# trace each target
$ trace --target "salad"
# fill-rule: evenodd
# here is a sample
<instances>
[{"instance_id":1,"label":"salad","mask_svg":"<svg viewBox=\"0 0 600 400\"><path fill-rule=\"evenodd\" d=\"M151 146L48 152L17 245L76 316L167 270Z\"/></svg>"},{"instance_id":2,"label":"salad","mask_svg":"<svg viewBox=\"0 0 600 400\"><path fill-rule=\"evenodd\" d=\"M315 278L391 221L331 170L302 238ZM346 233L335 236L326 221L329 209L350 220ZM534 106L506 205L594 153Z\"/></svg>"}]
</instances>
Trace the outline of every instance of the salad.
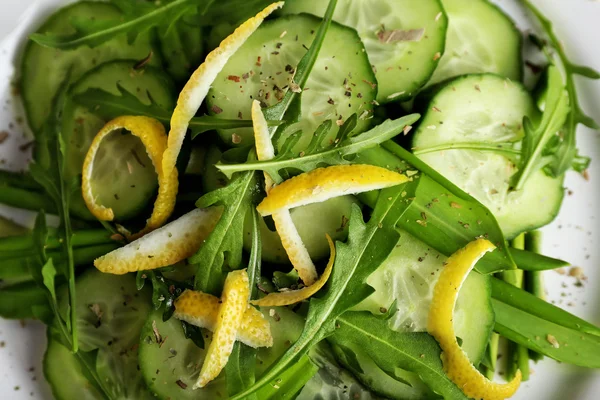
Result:
<instances>
[{"instance_id":1,"label":"salad","mask_svg":"<svg viewBox=\"0 0 600 400\"><path fill-rule=\"evenodd\" d=\"M43 373L56 399L503 399L512 397L532 375L532 364L546 358L587 368L600 368L600 328L546 301L542 272L566 267L570 263L541 254L541 228L554 220L563 202L566 171L586 173L590 160L577 152L577 126L599 127L581 108L574 78L600 79L599 72L569 61L550 21L528 0L520 1L540 30L524 36L504 12L488 0L289 0L273 3L263 0L79 1L57 10L24 42L17 86L34 139L33 159L26 172L0 171L0 203L38 213L33 230L0 218L0 317L12 319L37 319L48 326Z\"/></svg>"}]
</instances>

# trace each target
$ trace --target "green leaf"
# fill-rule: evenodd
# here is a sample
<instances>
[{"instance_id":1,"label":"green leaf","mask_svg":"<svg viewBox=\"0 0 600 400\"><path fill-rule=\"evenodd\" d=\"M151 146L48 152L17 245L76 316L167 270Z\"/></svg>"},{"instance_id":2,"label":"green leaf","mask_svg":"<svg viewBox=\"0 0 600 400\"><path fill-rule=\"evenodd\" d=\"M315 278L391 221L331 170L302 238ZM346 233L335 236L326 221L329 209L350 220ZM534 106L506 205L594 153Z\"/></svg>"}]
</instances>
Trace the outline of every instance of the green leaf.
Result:
<instances>
[{"instance_id":1,"label":"green leaf","mask_svg":"<svg viewBox=\"0 0 600 400\"><path fill-rule=\"evenodd\" d=\"M520 310L545 321L584 333L600 337L600 328L573 315L568 312L545 301L539 298L534 295L513 286L496 278L491 278L492 290L492 298L511 307ZM501 322L510 327L513 325Z\"/></svg>"},{"instance_id":2,"label":"green leaf","mask_svg":"<svg viewBox=\"0 0 600 400\"><path fill-rule=\"evenodd\" d=\"M552 270L568 266L571 264L562 260L549 257L530 251L515 249L510 249L510 252L518 268L525 271L539 271Z\"/></svg>"},{"instance_id":3,"label":"green leaf","mask_svg":"<svg viewBox=\"0 0 600 400\"><path fill-rule=\"evenodd\" d=\"M535 315L529 311L513 307L496 299L491 299L496 317L495 330L507 339L526 347L538 353L543 354L558 361L590 368L600 368L600 337L589 333L583 332L579 329L566 327Z\"/></svg>"},{"instance_id":4,"label":"green leaf","mask_svg":"<svg viewBox=\"0 0 600 400\"><path fill-rule=\"evenodd\" d=\"M57 305L57 300L55 286L55 280L57 273L53 263L52 259L49 259L43 267L42 270L43 282L45 287L47 288L51 295L53 302Z\"/></svg>"},{"instance_id":5,"label":"green leaf","mask_svg":"<svg viewBox=\"0 0 600 400\"><path fill-rule=\"evenodd\" d=\"M172 110L166 110L155 103L149 94L150 103L146 104L140 101L139 98L128 91L119 84L117 84L120 95L116 95L98 88L93 88L89 89L83 93L75 95L74 100L79 104L91 110L97 115L108 120L124 115L139 115L154 118L167 125L171 122ZM252 126L252 120L226 119L221 119L216 117L204 115L205 116L195 117L190 121L189 129L191 130L193 139L200 134L211 130L224 129L232 129ZM278 126L282 124L282 121L268 121L270 126Z\"/></svg>"},{"instance_id":6,"label":"green leaf","mask_svg":"<svg viewBox=\"0 0 600 400\"><path fill-rule=\"evenodd\" d=\"M243 247L243 225L245 216L252 205L252 190L255 186L255 173L250 171L238 174L227 186L209 193L202 197L197 203L198 208L216 204L224 206L223 213L219 221L201 248L190 260L195 265L197 270L195 284L197 290L219 295L224 279L223 265L226 260L229 268L235 269L240 267ZM298 85L303 88L313 67L330 24L337 0L331 0L327 11L326 18L319 28L311 47L301 60L296 70L296 77ZM297 94L289 90L283 100L279 103L265 110L265 115L268 120L277 121L283 120ZM272 127L270 132L275 132L278 127Z\"/></svg>"},{"instance_id":7,"label":"green leaf","mask_svg":"<svg viewBox=\"0 0 600 400\"><path fill-rule=\"evenodd\" d=\"M205 348L204 338L202 330L198 327L190 324L185 321L181 321L182 325L183 332L185 337L193 342L198 348L203 349Z\"/></svg>"},{"instance_id":8,"label":"green leaf","mask_svg":"<svg viewBox=\"0 0 600 400\"><path fill-rule=\"evenodd\" d=\"M276 384L276 379L300 357L308 352L311 347L334 332L336 319L347 310L369 296L374 291L365 282L369 275L375 271L387 257L397 243L399 236L395 229L395 225L411 202L414 192L406 193L415 186L406 184L382 191L368 223L363 222L362 213L357 205L353 207L349 227L349 235L347 243L336 242L336 258L326 291L322 297L311 299L304 329L297 341L285 352L255 384L231 399L240 399L257 392L262 386Z\"/></svg>"},{"instance_id":9,"label":"green leaf","mask_svg":"<svg viewBox=\"0 0 600 400\"><path fill-rule=\"evenodd\" d=\"M521 158L519 170L513 177L515 183L514 190L522 190L527 180L532 174L545 166L550 160L543 155L549 141L564 125L570 111L569 106L569 97L564 85L562 76L559 70L555 66L550 66L547 72L548 79L544 110L541 121L537 127L534 127L530 119L526 117L523 124L525 132L525 136L522 142Z\"/></svg>"},{"instance_id":10,"label":"green leaf","mask_svg":"<svg viewBox=\"0 0 600 400\"><path fill-rule=\"evenodd\" d=\"M261 277L262 245L259 227L259 219L260 217L256 209L252 209L252 230L251 247L249 265L247 270L250 284L250 299L256 298L258 293L258 287Z\"/></svg>"},{"instance_id":11,"label":"green leaf","mask_svg":"<svg viewBox=\"0 0 600 400\"><path fill-rule=\"evenodd\" d=\"M230 395L232 395L239 392L245 388L253 385L255 381L256 353L257 353L256 349L250 347L240 342L236 342L234 346L225 368L225 371L227 379L227 390ZM255 394L251 394L244 399L249 400L257 400L260 398Z\"/></svg>"},{"instance_id":12,"label":"green leaf","mask_svg":"<svg viewBox=\"0 0 600 400\"><path fill-rule=\"evenodd\" d=\"M121 34L127 34L130 42L134 41L138 35L154 27L163 25L171 26L179 20L183 15L192 10L198 5L199 0L177 0L161 7L141 9L146 13L141 14L131 9L123 20L119 19L108 21L104 20L100 21L73 19L72 24L76 32L70 35L42 34L33 34L29 37L35 42L43 46L64 50L69 50L84 46L95 47ZM207 8L214 0L206 3ZM122 6L126 2L120 2Z\"/></svg>"},{"instance_id":13,"label":"green leaf","mask_svg":"<svg viewBox=\"0 0 600 400\"><path fill-rule=\"evenodd\" d=\"M225 261L230 269L237 269L241 268L243 246L244 224L245 217L252 207L251 196L251 189L256 185L253 173L245 173L235 178L227 187L211 192L199 199L196 205L201 208L217 205L223 207L223 212L217 224L197 253L189 259L190 263L196 266L195 289L215 295L220 295L226 272L223 268Z\"/></svg>"},{"instance_id":14,"label":"green leaf","mask_svg":"<svg viewBox=\"0 0 600 400\"><path fill-rule=\"evenodd\" d=\"M570 110L559 141L549 152L553 155L546 170L554 177L560 177L573 166L573 160L577 157L576 140L576 128L580 123L593 129L600 129L600 126L581 109L574 79L574 75L579 75L591 79L600 79L600 74L590 68L574 64L570 61L565 52L563 44L555 34L552 22L541 13L530 0L522 0L526 7L531 11L538 21L549 40L537 40L536 42L549 59L551 63L556 65L563 73L569 100ZM552 46L553 52L547 50Z\"/></svg>"},{"instance_id":15,"label":"green leaf","mask_svg":"<svg viewBox=\"0 0 600 400\"><path fill-rule=\"evenodd\" d=\"M266 172L276 181L281 181L280 170L291 168L306 172L310 171L322 165L336 165L349 163L346 156L358 153L382 143L398 135L407 126L414 124L420 116L416 113L394 120L388 120L368 131L345 139L332 146L322 149L310 145L302 156L296 155L292 158L284 152L273 159L268 161L239 164L220 164L216 167L227 176L231 177L235 172L261 170ZM319 142L320 135L318 130L314 142ZM340 136L346 136L348 132L342 131Z\"/></svg>"},{"instance_id":16,"label":"green leaf","mask_svg":"<svg viewBox=\"0 0 600 400\"><path fill-rule=\"evenodd\" d=\"M446 399L467 399L460 389L450 380L444 371L440 356L441 351L436 341L426 333L399 333L390 329L387 322L373 317L370 313L362 312L348 312L338 318L336 331L331 340L337 344L347 345L348 349L352 345L358 345L372 358L374 362L390 376L395 376L395 370L399 368L415 373L424 381L431 390Z\"/></svg>"},{"instance_id":17,"label":"green leaf","mask_svg":"<svg viewBox=\"0 0 600 400\"><path fill-rule=\"evenodd\" d=\"M453 143L427 147L416 147L412 149L413 154L418 155L449 150L474 150L499 154L518 155L522 153L519 150L515 149L514 145L510 143L503 143L493 144L486 142L464 142L460 143Z\"/></svg>"},{"instance_id":18,"label":"green leaf","mask_svg":"<svg viewBox=\"0 0 600 400\"><path fill-rule=\"evenodd\" d=\"M484 236L497 246L498 250L487 254L476 266L479 272L487 274L516 267L501 230L492 213L483 205L471 196L463 191L414 155L392 141L388 142L358 154L354 161L376 165L399 171L412 171L414 179L419 181L415 197L402 219L397 223L399 227L443 254L449 256L477 237ZM375 204L372 196L361 196L361 200L371 207ZM422 173L416 174L417 170Z\"/></svg>"}]
</instances>

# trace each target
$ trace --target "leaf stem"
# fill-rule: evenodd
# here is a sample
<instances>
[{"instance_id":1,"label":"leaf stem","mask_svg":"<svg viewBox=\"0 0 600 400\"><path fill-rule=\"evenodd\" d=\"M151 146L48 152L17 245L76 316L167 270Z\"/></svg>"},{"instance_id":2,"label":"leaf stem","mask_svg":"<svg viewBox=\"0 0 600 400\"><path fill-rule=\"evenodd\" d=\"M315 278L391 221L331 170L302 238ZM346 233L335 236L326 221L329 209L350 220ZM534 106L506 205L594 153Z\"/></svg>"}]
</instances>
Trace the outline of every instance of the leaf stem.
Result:
<instances>
[{"instance_id":1,"label":"leaf stem","mask_svg":"<svg viewBox=\"0 0 600 400\"><path fill-rule=\"evenodd\" d=\"M413 154L419 155L448 150L471 150L486 151L495 153L508 154L518 156L522 153L521 152L505 144L493 144L481 142L467 142L463 143L454 143L428 147L414 148L412 150Z\"/></svg>"},{"instance_id":2,"label":"leaf stem","mask_svg":"<svg viewBox=\"0 0 600 400\"><path fill-rule=\"evenodd\" d=\"M56 213L56 206L49 197L39 192L32 192L32 191L20 188L7 186L0 186L0 203L13 207L28 210L35 211L44 210L50 213Z\"/></svg>"},{"instance_id":3,"label":"leaf stem","mask_svg":"<svg viewBox=\"0 0 600 400\"><path fill-rule=\"evenodd\" d=\"M528 292L545 301L545 292L542 271L525 271L525 287ZM542 231L533 231L526 234L525 239L525 249L535 254L540 253L542 241ZM532 360L537 362L543 359L543 355L534 351L529 351L529 356Z\"/></svg>"}]
</instances>

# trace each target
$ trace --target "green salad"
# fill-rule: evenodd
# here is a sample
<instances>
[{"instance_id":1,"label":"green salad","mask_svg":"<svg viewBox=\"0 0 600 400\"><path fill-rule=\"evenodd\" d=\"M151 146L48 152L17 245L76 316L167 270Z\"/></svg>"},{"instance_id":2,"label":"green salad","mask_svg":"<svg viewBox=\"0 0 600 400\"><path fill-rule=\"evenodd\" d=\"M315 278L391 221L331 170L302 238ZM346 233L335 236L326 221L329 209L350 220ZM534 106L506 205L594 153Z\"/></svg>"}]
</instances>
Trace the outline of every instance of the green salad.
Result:
<instances>
[{"instance_id":1,"label":"green salad","mask_svg":"<svg viewBox=\"0 0 600 400\"><path fill-rule=\"evenodd\" d=\"M599 79L599 72L570 62L548 19L527 0L520 1L540 30L525 36L502 10L487 0L292 0L271 4L269 0L114 0L76 2L54 11L24 43L18 78L20 95L35 141L33 159L27 172L0 171L0 203L38 212L33 230L0 218L0 317L39 320L48 325L44 373L56 399L325 399L502 399L511 397L530 378L531 366L545 357L582 367L600 368L600 328L545 301L542 272L570 265L541 254L541 228L554 220L562 204L566 171L585 172L591 160L579 155L575 141L577 126L599 127L580 107L574 78ZM523 47L533 52L540 63L524 62ZM59 216L56 224L47 223L46 215Z\"/></svg>"}]
</instances>

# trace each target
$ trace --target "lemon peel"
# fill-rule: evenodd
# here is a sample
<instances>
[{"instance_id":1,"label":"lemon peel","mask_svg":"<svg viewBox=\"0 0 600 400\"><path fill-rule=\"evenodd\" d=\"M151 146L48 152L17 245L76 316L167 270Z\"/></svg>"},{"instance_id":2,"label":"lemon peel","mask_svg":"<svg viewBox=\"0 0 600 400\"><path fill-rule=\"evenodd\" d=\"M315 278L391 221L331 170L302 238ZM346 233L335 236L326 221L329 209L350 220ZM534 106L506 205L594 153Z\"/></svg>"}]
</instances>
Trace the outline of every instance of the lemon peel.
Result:
<instances>
[{"instance_id":1,"label":"lemon peel","mask_svg":"<svg viewBox=\"0 0 600 400\"><path fill-rule=\"evenodd\" d=\"M307 299L315 294L323 287L330 277L333 267L336 255L335 244L329 235L326 235L330 249L330 257L325 270L319 279L312 285L296 290L292 290L283 292L271 293L261 299L251 301L251 304L263 307L284 306L294 304Z\"/></svg>"},{"instance_id":2,"label":"lemon peel","mask_svg":"<svg viewBox=\"0 0 600 400\"><path fill-rule=\"evenodd\" d=\"M217 323L217 317L220 304L219 298L209 294L191 290L186 290L175 302L175 308L174 317L187 322L193 325L213 331ZM273 338L271 334L269 322L260 311L251 306L249 306L244 313L240 327L236 335L236 340L254 348L263 347L271 347L273 344Z\"/></svg>"},{"instance_id":3,"label":"lemon peel","mask_svg":"<svg viewBox=\"0 0 600 400\"><path fill-rule=\"evenodd\" d=\"M237 270L229 273L225 280L221 301L217 316L217 322L214 329L212 340L207 350L206 357L202 366L198 380L193 388L195 389L202 388L218 376L227 363L235 342L238 331L243 319L244 314L249 305L248 300L250 291L249 286L249 278L246 270Z\"/></svg>"},{"instance_id":4,"label":"lemon peel","mask_svg":"<svg viewBox=\"0 0 600 400\"><path fill-rule=\"evenodd\" d=\"M160 228L138 239L95 260L94 265L100 272L120 275L128 273L159 268L174 264L187 258L196 253L215 226L221 215L222 211L221 207L211 207L206 209L196 209Z\"/></svg>"},{"instance_id":5,"label":"lemon peel","mask_svg":"<svg viewBox=\"0 0 600 400\"><path fill-rule=\"evenodd\" d=\"M279 234L284 249L294 268L305 285L309 286L315 283L318 277L315 265L312 261L309 253L301 238L288 210L281 210L273 213L272 217L274 221L277 233ZM271 139L267 122L265 118L259 101L255 100L252 102L251 114L253 125L257 158L261 161L272 159L275 155L275 151ZM265 172L265 189L268 194L275 185L269 174Z\"/></svg>"},{"instance_id":6,"label":"lemon peel","mask_svg":"<svg viewBox=\"0 0 600 400\"><path fill-rule=\"evenodd\" d=\"M271 190L268 195L257 207L258 212L263 216L269 216L275 212L314 203L322 202L335 197L386 188L407 182L409 178L404 175L383 168L370 165L355 164L351 165L341 165L318 168L312 171L301 174L285 181Z\"/></svg>"},{"instance_id":7,"label":"lemon peel","mask_svg":"<svg viewBox=\"0 0 600 400\"><path fill-rule=\"evenodd\" d=\"M103 127L94 138L85 158L82 171L82 193L86 206L97 219L103 221L111 221L115 218L113 210L96 203L91 182L95 158L103 139L118 129L126 129L133 135L139 138L146 149L157 174L159 187L158 193L151 216L146 223L146 227L140 232L130 237L130 239L135 239L163 225L171 214L175 206L178 184L177 170L173 169L169 175L165 174L162 166L163 156L167 146L167 137L163 124L152 118L141 116L123 116L112 120Z\"/></svg>"},{"instance_id":8,"label":"lemon peel","mask_svg":"<svg viewBox=\"0 0 600 400\"><path fill-rule=\"evenodd\" d=\"M466 278L477 262L486 253L494 250L495 246L487 240L477 239L455 253L449 258L434 288L433 297L428 319L428 331L438 342L442 350L441 357L446 374L468 397L485 400L501 400L511 397L519 387L521 380L521 372L517 371L515 378L506 384L501 384L490 381L473 366L457 341L453 325L453 312L460 289Z\"/></svg>"},{"instance_id":9,"label":"lemon peel","mask_svg":"<svg viewBox=\"0 0 600 400\"><path fill-rule=\"evenodd\" d=\"M258 28L267 16L277 9L282 7L285 2L277 2L268 6L260 12L240 25L235 31L221 42L219 46L208 54L205 60L192 75L179 95L178 102L171 119L171 128L168 139L168 145L163 160L163 168L166 174L170 174L175 168L176 162L191 119L193 118L209 91L210 87L230 58Z\"/></svg>"}]
</instances>

